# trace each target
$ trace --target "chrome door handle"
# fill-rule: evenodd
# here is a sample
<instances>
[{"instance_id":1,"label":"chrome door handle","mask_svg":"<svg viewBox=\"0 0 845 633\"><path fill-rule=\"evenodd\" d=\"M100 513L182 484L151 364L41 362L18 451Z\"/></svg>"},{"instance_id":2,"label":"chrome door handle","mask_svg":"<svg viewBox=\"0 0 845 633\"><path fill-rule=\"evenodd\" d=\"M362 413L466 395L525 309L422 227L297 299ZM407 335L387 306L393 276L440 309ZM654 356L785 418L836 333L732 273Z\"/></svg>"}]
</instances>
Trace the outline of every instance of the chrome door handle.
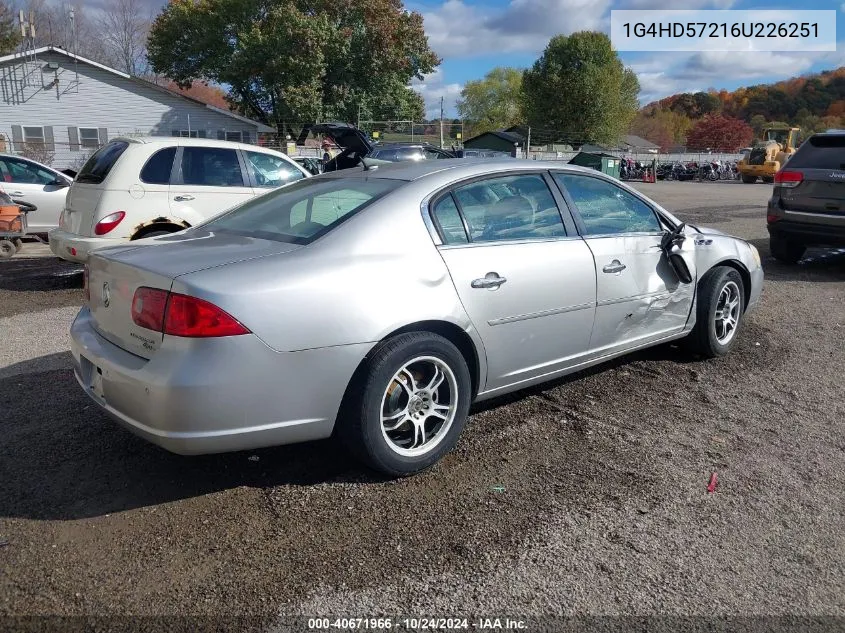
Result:
<instances>
[{"instance_id":1,"label":"chrome door handle","mask_svg":"<svg viewBox=\"0 0 845 633\"><path fill-rule=\"evenodd\" d=\"M26 196L24 192L16 191L15 192L11 192L7 195L11 196L20 197Z\"/></svg>"},{"instance_id":2,"label":"chrome door handle","mask_svg":"<svg viewBox=\"0 0 845 633\"><path fill-rule=\"evenodd\" d=\"M611 274L620 273L626 269L626 265L622 264L620 261L615 259L609 264L603 267L603 272Z\"/></svg>"},{"instance_id":3,"label":"chrome door handle","mask_svg":"<svg viewBox=\"0 0 845 633\"><path fill-rule=\"evenodd\" d=\"M496 289L507 281L507 279L498 275L498 273L490 272L485 277L476 279L471 282L471 287L478 289Z\"/></svg>"},{"instance_id":4,"label":"chrome door handle","mask_svg":"<svg viewBox=\"0 0 845 633\"><path fill-rule=\"evenodd\" d=\"M174 201L189 201L194 200L194 197L190 195L178 195L174 197Z\"/></svg>"}]
</instances>

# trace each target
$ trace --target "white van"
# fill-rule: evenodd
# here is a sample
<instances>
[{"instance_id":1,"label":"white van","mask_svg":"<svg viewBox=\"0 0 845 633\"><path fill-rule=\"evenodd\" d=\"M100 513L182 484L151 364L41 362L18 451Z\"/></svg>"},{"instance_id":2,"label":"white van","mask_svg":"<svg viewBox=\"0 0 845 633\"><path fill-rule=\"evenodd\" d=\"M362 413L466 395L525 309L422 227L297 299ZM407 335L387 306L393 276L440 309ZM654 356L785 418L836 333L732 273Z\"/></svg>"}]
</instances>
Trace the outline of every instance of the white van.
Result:
<instances>
[{"instance_id":1,"label":"white van","mask_svg":"<svg viewBox=\"0 0 845 633\"><path fill-rule=\"evenodd\" d=\"M280 186L310 176L308 172L282 153L248 144L192 138L153 137L137 138L119 137L101 147L84 165L71 185L58 228L49 233L49 243L54 254L69 261L85 262L92 251L128 241L176 232L212 217L235 205Z\"/></svg>"}]
</instances>

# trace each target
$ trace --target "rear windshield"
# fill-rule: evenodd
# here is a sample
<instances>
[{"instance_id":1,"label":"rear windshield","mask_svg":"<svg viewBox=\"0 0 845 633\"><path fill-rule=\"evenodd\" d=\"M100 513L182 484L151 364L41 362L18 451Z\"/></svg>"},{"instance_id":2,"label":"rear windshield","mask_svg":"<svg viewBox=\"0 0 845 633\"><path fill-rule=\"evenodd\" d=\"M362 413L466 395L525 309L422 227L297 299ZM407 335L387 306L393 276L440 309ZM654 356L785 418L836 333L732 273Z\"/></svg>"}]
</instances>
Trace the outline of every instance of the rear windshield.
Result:
<instances>
[{"instance_id":1,"label":"rear windshield","mask_svg":"<svg viewBox=\"0 0 845 633\"><path fill-rule=\"evenodd\" d=\"M315 178L301 180L251 200L204 224L203 228L211 230L299 244L307 244L327 233L335 227L376 200L402 185L402 181L382 179L340 178L321 179Z\"/></svg>"},{"instance_id":2,"label":"rear windshield","mask_svg":"<svg viewBox=\"0 0 845 633\"><path fill-rule=\"evenodd\" d=\"M845 135L831 135L829 136L815 136L808 139L787 163L790 168L845 170Z\"/></svg>"},{"instance_id":3,"label":"rear windshield","mask_svg":"<svg viewBox=\"0 0 845 633\"><path fill-rule=\"evenodd\" d=\"M95 184L102 183L117 160L128 147L128 143L124 141L113 141L102 147L89 158L75 178L76 181L82 183L91 183Z\"/></svg>"}]
</instances>

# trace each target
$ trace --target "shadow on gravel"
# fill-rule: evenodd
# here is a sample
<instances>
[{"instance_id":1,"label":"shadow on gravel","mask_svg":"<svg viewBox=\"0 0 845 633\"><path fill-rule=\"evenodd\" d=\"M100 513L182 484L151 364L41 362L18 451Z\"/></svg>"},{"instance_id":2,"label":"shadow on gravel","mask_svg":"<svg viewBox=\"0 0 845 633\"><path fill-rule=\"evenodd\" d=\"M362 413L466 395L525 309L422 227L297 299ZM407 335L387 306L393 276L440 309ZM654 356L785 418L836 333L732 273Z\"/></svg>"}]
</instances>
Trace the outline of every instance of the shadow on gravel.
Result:
<instances>
[{"instance_id":1,"label":"shadow on gravel","mask_svg":"<svg viewBox=\"0 0 845 633\"><path fill-rule=\"evenodd\" d=\"M845 249L839 248L809 248L803 258L797 264L791 265L782 263L774 259L770 254L768 238L749 240L760 252L765 274L767 280L782 281L829 282L845 282Z\"/></svg>"},{"instance_id":2,"label":"shadow on gravel","mask_svg":"<svg viewBox=\"0 0 845 633\"><path fill-rule=\"evenodd\" d=\"M0 290L19 292L61 290L82 288L83 282L82 273L83 269L82 265L67 262L58 258L34 257L26 258L12 259L0 262Z\"/></svg>"},{"instance_id":3,"label":"shadow on gravel","mask_svg":"<svg viewBox=\"0 0 845 633\"><path fill-rule=\"evenodd\" d=\"M244 486L268 489L286 485L307 486L323 483L377 483L385 480L356 464L331 440L236 453L189 457L172 454L126 432L97 408L80 389L72 373L68 351L14 364L0 374L0 473L0 517L45 520L74 520L175 501ZM580 380L591 375L629 366L632 371L643 371L653 377L665 374L666 369L643 367L645 360L676 367L696 360L677 346L664 345L629 355L570 376L473 406L472 415L496 409ZM581 449L565 458L567 463L578 464ZM599 467L592 463L581 466L585 472Z\"/></svg>"},{"instance_id":4,"label":"shadow on gravel","mask_svg":"<svg viewBox=\"0 0 845 633\"><path fill-rule=\"evenodd\" d=\"M132 435L117 425L94 405L79 387L73 375L69 352L40 358L11 366L17 374L0 379L0 480L0 517L72 520L194 497L240 486L267 488L283 485L309 485L326 482L376 482L382 479L359 468L329 441L228 454L188 457L172 454ZM44 371L61 364L66 368ZM253 455L260 457L256 462L247 459Z\"/></svg>"}]
</instances>

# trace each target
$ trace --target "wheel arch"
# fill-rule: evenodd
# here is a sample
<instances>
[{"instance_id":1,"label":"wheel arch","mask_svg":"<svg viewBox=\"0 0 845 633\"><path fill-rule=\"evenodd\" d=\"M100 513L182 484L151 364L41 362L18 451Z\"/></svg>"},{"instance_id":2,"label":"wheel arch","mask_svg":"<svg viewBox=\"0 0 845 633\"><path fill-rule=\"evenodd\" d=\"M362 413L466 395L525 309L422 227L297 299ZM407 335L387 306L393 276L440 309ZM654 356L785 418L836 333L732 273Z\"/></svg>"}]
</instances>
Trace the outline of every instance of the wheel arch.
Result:
<instances>
[{"instance_id":1,"label":"wheel arch","mask_svg":"<svg viewBox=\"0 0 845 633\"><path fill-rule=\"evenodd\" d=\"M743 284L743 290L744 300L743 311L747 310L751 295L751 286L752 282L750 273L744 264L738 260L729 258L715 263L711 266L708 272L718 267L725 267L734 269L740 274ZM700 276L699 283L701 278Z\"/></svg>"},{"instance_id":2,"label":"wheel arch","mask_svg":"<svg viewBox=\"0 0 845 633\"><path fill-rule=\"evenodd\" d=\"M155 231L168 230L175 232L183 230L191 226L188 222L175 220L164 216L160 216L152 220L140 223L134 227L131 235L130 240L142 239L148 234Z\"/></svg>"}]
</instances>

